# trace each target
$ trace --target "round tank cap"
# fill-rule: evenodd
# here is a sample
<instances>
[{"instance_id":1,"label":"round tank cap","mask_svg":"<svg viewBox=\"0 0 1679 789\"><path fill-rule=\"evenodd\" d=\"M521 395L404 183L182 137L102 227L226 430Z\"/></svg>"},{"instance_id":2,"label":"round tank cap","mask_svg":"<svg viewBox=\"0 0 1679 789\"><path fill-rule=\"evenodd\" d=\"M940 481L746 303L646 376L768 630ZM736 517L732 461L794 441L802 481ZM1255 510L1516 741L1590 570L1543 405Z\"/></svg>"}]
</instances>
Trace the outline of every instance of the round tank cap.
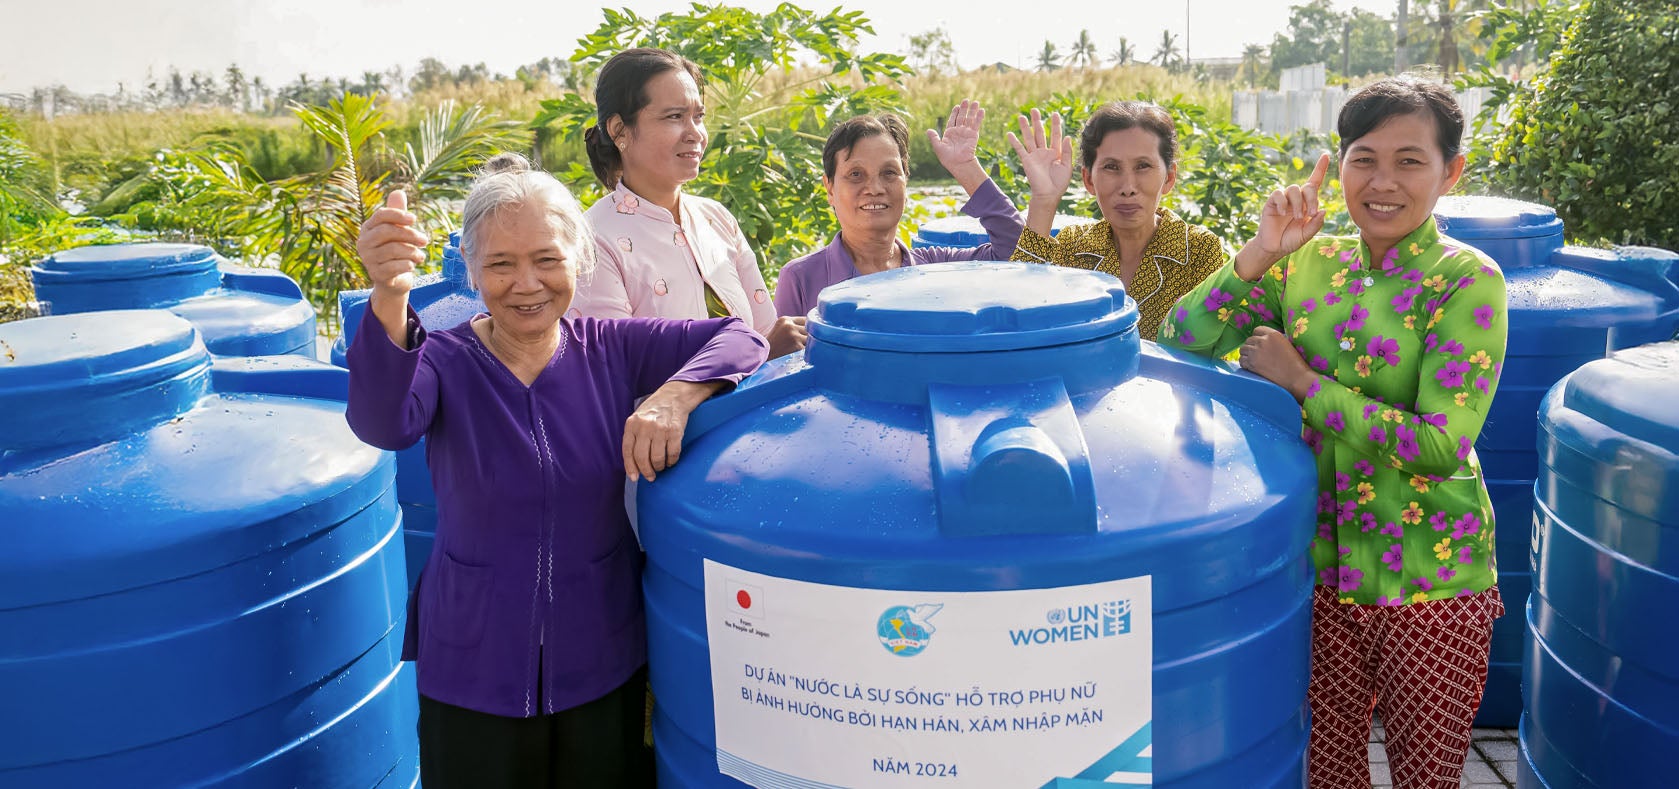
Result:
<instances>
[{"instance_id":1,"label":"round tank cap","mask_svg":"<svg viewBox=\"0 0 1679 789\"><path fill-rule=\"evenodd\" d=\"M1561 235L1564 227L1554 209L1544 205L1500 197L1482 196L1446 196L1437 201L1434 213L1440 232L1462 241L1490 238L1519 238Z\"/></svg>"},{"instance_id":2,"label":"round tank cap","mask_svg":"<svg viewBox=\"0 0 1679 789\"><path fill-rule=\"evenodd\" d=\"M194 274L216 270L219 258L210 247L192 244L146 242L83 247L57 252L35 264L36 272L79 280L96 281L138 279L183 274Z\"/></svg>"},{"instance_id":3,"label":"round tank cap","mask_svg":"<svg viewBox=\"0 0 1679 789\"><path fill-rule=\"evenodd\" d=\"M953 352L1008 350L1053 346L1113 335L1135 329L1138 310L1118 279L1104 273L1033 263L962 262L913 266L849 280L823 290L810 331L813 339L838 345L879 350Z\"/></svg>"},{"instance_id":4,"label":"round tank cap","mask_svg":"<svg viewBox=\"0 0 1679 789\"><path fill-rule=\"evenodd\" d=\"M209 361L209 356L191 323L165 310L121 310L45 317L0 325L0 403L16 393L74 389L91 382L150 371L160 380Z\"/></svg>"}]
</instances>

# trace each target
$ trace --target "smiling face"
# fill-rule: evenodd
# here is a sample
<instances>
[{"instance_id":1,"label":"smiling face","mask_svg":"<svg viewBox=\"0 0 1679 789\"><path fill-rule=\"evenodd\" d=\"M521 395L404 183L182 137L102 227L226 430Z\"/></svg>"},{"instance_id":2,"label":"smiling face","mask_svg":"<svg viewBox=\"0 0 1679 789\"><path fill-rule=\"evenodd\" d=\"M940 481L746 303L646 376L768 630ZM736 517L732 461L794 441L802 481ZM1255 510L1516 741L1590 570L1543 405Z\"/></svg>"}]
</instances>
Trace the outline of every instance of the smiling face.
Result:
<instances>
[{"instance_id":1,"label":"smiling face","mask_svg":"<svg viewBox=\"0 0 1679 789\"><path fill-rule=\"evenodd\" d=\"M1168 167L1160 154L1161 140L1154 133L1136 126L1107 133L1098 146L1091 166L1084 169L1082 178L1086 190L1095 196L1103 216L1115 230L1152 230L1161 198L1174 187L1176 175L1175 166Z\"/></svg>"},{"instance_id":2,"label":"smiling face","mask_svg":"<svg viewBox=\"0 0 1679 789\"><path fill-rule=\"evenodd\" d=\"M648 103L636 115L634 126L627 125L615 116L610 126L614 142L622 144L623 177L632 190L653 193L672 190L697 177L700 164L708 139L704 123L705 110L697 84L686 71L668 70L649 80L644 88Z\"/></svg>"},{"instance_id":3,"label":"smiling face","mask_svg":"<svg viewBox=\"0 0 1679 789\"><path fill-rule=\"evenodd\" d=\"M506 208L486 221L484 239L475 246L481 251L476 279L480 295L497 330L518 336L535 337L552 330L571 304L576 287L577 263L573 241L568 238L561 222L539 199Z\"/></svg>"},{"instance_id":4,"label":"smiling face","mask_svg":"<svg viewBox=\"0 0 1679 789\"><path fill-rule=\"evenodd\" d=\"M1423 224L1431 214L1438 199L1453 187L1462 173L1465 160L1461 154L1448 160L1440 150L1435 120L1431 114L1420 112L1395 115L1346 145L1340 174L1349 214L1374 255L1381 255Z\"/></svg>"},{"instance_id":5,"label":"smiling face","mask_svg":"<svg viewBox=\"0 0 1679 789\"><path fill-rule=\"evenodd\" d=\"M891 138L883 134L875 134L858 139L851 149L838 154L833 178L823 177L829 201L844 234L867 235L884 232L895 234L904 210L907 192L907 176L900 152Z\"/></svg>"}]
</instances>

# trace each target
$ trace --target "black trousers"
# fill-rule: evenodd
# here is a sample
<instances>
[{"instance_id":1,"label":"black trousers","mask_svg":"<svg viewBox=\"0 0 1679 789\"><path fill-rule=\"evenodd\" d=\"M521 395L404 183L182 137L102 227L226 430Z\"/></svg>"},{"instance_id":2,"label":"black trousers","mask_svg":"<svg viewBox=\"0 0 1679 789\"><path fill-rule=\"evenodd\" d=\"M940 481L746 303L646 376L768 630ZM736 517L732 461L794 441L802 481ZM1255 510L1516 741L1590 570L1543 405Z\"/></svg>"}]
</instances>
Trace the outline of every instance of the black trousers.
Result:
<instances>
[{"instance_id":1,"label":"black trousers","mask_svg":"<svg viewBox=\"0 0 1679 789\"><path fill-rule=\"evenodd\" d=\"M653 754L644 741L644 718L647 707L647 671L645 666L623 685L601 698L557 713L526 718L505 717L478 712L420 696L418 733L420 748L421 785L428 789L552 789L577 787L591 789L640 789L653 787Z\"/></svg>"}]
</instances>

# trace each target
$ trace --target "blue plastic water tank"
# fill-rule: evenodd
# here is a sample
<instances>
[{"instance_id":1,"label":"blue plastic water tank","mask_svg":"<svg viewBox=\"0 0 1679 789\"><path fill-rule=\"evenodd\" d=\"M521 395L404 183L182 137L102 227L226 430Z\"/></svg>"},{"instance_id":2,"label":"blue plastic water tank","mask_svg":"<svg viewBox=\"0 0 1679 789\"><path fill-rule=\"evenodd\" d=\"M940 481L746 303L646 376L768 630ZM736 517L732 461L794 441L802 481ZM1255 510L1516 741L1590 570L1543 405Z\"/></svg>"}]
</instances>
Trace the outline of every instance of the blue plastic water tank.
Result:
<instances>
[{"instance_id":1,"label":"blue plastic water tank","mask_svg":"<svg viewBox=\"0 0 1679 789\"><path fill-rule=\"evenodd\" d=\"M429 557L436 533L436 500L422 439L412 447L397 453L397 493L404 519L404 539L410 587ZM465 265L459 248L459 233L452 233L445 248L440 272L420 277L410 294L409 303L418 313L422 326L429 330L442 330L457 326L486 309L481 299L468 285ZM371 290L344 291L339 296L343 333L331 347L331 363L344 368L347 348L363 320Z\"/></svg>"},{"instance_id":2,"label":"blue plastic water tank","mask_svg":"<svg viewBox=\"0 0 1679 789\"><path fill-rule=\"evenodd\" d=\"M1679 254L1651 248L1595 249L1563 246L1563 226L1552 209L1536 204L1492 197L1449 197L1439 200L1435 214L1442 234L1484 251L1500 265L1507 281L1509 342L1497 393L1475 448L1481 460L1498 527L1497 556L1501 594L1512 603L1494 628L1487 688L1476 722L1479 726L1513 727L1521 713L1521 660L1526 623L1521 604L1532 588L1525 537L1532 522L1532 491L1537 472L1535 449L1540 399L1560 378L1587 362L1604 357L1614 350L1672 337L1679 326Z\"/></svg>"},{"instance_id":3,"label":"blue plastic water tank","mask_svg":"<svg viewBox=\"0 0 1679 789\"><path fill-rule=\"evenodd\" d=\"M145 310L48 317L0 325L0 635L0 784L9 787L134 786L413 787L418 779L414 674L400 662L405 592L391 456L358 442L345 424L342 403L295 395L343 389L346 372L296 357L230 362L217 368L193 325L167 311Z\"/></svg>"},{"instance_id":4,"label":"blue plastic water tank","mask_svg":"<svg viewBox=\"0 0 1679 789\"><path fill-rule=\"evenodd\" d=\"M1679 342L1666 342L1618 352L1610 358L1589 363L1554 386L1541 405L1539 446L1541 463L1535 495L1535 524L1532 544L1535 587L1525 612L1531 628L1527 651L1518 786L1528 789L1609 789L1668 786L1674 783L1673 757L1679 750L1679 586L1679 397Z\"/></svg>"},{"instance_id":5,"label":"blue plastic water tank","mask_svg":"<svg viewBox=\"0 0 1679 789\"><path fill-rule=\"evenodd\" d=\"M693 413L682 462L639 490L659 781L672 787L755 786L909 785L896 769L932 770L946 786L1012 786L995 771L1005 764L1044 770L1030 786L1259 787L1302 786L1306 739L1312 524L1317 472L1300 436L1299 406L1282 389L1217 362L1170 353L1137 338L1135 302L1106 274L1026 264L959 263L900 269L831 286L821 296L805 358L772 364L737 390ZM1106 655L1140 633L1152 641L1124 680L1087 685L1065 661L1089 660L1106 672L1124 665ZM963 763L939 758L942 738L969 751ZM1142 579L1146 594L1104 591ZM776 659L773 650L796 650L808 665ZM1123 611L1126 634L1109 630Z\"/></svg>"},{"instance_id":6,"label":"blue plastic water tank","mask_svg":"<svg viewBox=\"0 0 1679 789\"><path fill-rule=\"evenodd\" d=\"M36 263L30 271L38 300L50 303L51 314L59 315L110 310L165 308L194 323L212 354L245 356L295 354L315 358L315 312L293 280L278 271L233 265L205 245L148 242L74 248L58 252Z\"/></svg>"},{"instance_id":7,"label":"blue plastic water tank","mask_svg":"<svg viewBox=\"0 0 1679 789\"><path fill-rule=\"evenodd\" d=\"M937 246L959 248L974 248L986 243L990 240L981 222L977 218L960 214L927 221L918 227L911 241L912 248L923 248ZM1085 224L1096 221L1088 217L1064 214L1058 214L1052 224L1051 236L1057 235L1061 229L1070 225Z\"/></svg>"}]
</instances>

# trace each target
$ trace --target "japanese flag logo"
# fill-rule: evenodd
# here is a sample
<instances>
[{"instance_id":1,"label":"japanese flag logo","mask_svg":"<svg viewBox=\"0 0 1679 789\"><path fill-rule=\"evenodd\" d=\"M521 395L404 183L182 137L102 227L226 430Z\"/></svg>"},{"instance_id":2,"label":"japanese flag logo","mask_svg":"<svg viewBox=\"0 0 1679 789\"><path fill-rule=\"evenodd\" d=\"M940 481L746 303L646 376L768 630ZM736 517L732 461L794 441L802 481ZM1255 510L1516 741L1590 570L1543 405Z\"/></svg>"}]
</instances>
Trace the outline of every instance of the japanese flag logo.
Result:
<instances>
[{"instance_id":1,"label":"japanese flag logo","mask_svg":"<svg viewBox=\"0 0 1679 789\"><path fill-rule=\"evenodd\" d=\"M761 587L728 579L725 586L725 596L729 611L735 615L760 619L764 617L766 608L764 594Z\"/></svg>"}]
</instances>

